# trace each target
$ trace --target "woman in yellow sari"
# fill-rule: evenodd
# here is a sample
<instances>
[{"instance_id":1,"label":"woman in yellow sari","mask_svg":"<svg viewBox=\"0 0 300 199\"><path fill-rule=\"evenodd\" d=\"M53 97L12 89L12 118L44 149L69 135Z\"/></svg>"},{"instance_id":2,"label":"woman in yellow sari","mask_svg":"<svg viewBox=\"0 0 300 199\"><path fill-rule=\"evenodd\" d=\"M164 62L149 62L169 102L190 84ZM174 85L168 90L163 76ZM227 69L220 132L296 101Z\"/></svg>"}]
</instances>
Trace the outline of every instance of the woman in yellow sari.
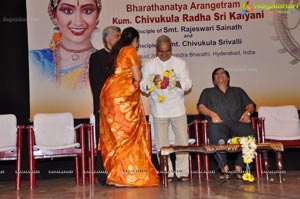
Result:
<instances>
[{"instance_id":1,"label":"woman in yellow sari","mask_svg":"<svg viewBox=\"0 0 300 199\"><path fill-rule=\"evenodd\" d=\"M137 48L139 44L139 34L137 30L131 27L129 27L123 30L120 40L116 43L111 52L111 58L108 70L109 77L106 81L100 95L100 130L101 134L98 148L102 153L104 166L107 171L107 184L118 186L159 186L159 178L156 170L151 161L151 155L148 142L147 144L148 129L140 94L139 83L142 77L139 59L137 52Z\"/></svg>"}]
</instances>

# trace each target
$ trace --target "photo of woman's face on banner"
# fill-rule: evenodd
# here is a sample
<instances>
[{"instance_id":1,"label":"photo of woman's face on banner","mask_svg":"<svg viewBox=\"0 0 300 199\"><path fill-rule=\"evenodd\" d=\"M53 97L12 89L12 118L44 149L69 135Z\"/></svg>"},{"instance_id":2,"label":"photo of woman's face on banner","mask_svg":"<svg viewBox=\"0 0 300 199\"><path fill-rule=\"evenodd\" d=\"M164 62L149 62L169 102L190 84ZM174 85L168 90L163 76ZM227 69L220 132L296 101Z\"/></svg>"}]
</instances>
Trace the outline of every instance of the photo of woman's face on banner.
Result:
<instances>
[{"instance_id":1,"label":"photo of woman's face on banner","mask_svg":"<svg viewBox=\"0 0 300 199\"><path fill-rule=\"evenodd\" d=\"M92 41L93 32L97 31L97 27L101 10L101 0L56 0L42 1L32 0L27 3L29 8L36 7L43 8L44 12L42 16L34 15L39 23L31 23L28 28L29 46L30 82L30 97L31 119L37 112L71 112L75 118L87 118L92 112L92 100L89 81L89 59L91 54L96 51ZM35 48L34 40L39 38L41 31L37 32L35 31L44 21L48 23L51 28L48 41L42 41L45 45L40 48ZM30 11L28 15L32 15Z\"/></svg>"}]
</instances>

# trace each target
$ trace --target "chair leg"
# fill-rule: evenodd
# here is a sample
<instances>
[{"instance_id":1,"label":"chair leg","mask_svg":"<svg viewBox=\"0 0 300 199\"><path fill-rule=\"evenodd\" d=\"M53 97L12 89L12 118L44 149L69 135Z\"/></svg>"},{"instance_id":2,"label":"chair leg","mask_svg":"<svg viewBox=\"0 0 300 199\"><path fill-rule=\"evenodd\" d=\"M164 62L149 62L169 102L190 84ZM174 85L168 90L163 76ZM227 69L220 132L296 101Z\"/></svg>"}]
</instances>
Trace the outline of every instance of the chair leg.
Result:
<instances>
[{"instance_id":1,"label":"chair leg","mask_svg":"<svg viewBox=\"0 0 300 199\"><path fill-rule=\"evenodd\" d=\"M95 169L94 165L95 163L94 158L94 154L91 152L89 155L89 183L91 184L95 184L95 176L94 178L95 174Z\"/></svg>"},{"instance_id":2,"label":"chair leg","mask_svg":"<svg viewBox=\"0 0 300 199\"><path fill-rule=\"evenodd\" d=\"M92 161L91 165L92 163L91 173L92 171L91 175L91 179L92 183L90 184L95 184L95 156L94 151L92 155L91 153L92 157L91 156Z\"/></svg>"},{"instance_id":3,"label":"chair leg","mask_svg":"<svg viewBox=\"0 0 300 199\"><path fill-rule=\"evenodd\" d=\"M85 155L84 157L81 157L81 161L82 169L81 173L82 177L82 185L86 185L86 174L85 176L86 172L85 159Z\"/></svg>"},{"instance_id":4,"label":"chair leg","mask_svg":"<svg viewBox=\"0 0 300 199\"><path fill-rule=\"evenodd\" d=\"M262 154L259 150L257 153L257 157L256 155L255 159L256 175L257 178L259 178L263 177L263 173L262 158Z\"/></svg>"},{"instance_id":5,"label":"chair leg","mask_svg":"<svg viewBox=\"0 0 300 199\"><path fill-rule=\"evenodd\" d=\"M205 121L207 120L203 121L202 130L202 143L206 145L210 143L209 142L207 132L207 121ZM209 180L210 176L209 173L210 175L209 166L209 158L208 154L204 154L204 164L205 174L206 180Z\"/></svg>"},{"instance_id":6,"label":"chair leg","mask_svg":"<svg viewBox=\"0 0 300 199\"><path fill-rule=\"evenodd\" d=\"M198 176L198 180L201 180L201 174L202 170L201 163L201 158L199 153L198 152L196 156L197 164Z\"/></svg>"},{"instance_id":7,"label":"chair leg","mask_svg":"<svg viewBox=\"0 0 300 199\"><path fill-rule=\"evenodd\" d=\"M279 151L280 152L276 152L276 158L278 173L279 178L279 182L282 183L282 171L283 167L282 164L283 166L282 159L283 161L282 157L282 153Z\"/></svg>"},{"instance_id":8,"label":"chair leg","mask_svg":"<svg viewBox=\"0 0 300 199\"><path fill-rule=\"evenodd\" d=\"M93 163L92 158L92 151L91 151L93 147L93 145L91 141L92 137L91 137L92 135L91 134L90 127L86 128L88 129L88 174L89 184L93 184L92 181L92 161Z\"/></svg>"},{"instance_id":9,"label":"chair leg","mask_svg":"<svg viewBox=\"0 0 300 199\"><path fill-rule=\"evenodd\" d=\"M17 159L16 175L16 190L20 190L21 188L21 159L19 156Z\"/></svg>"},{"instance_id":10,"label":"chair leg","mask_svg":"<svg viewBox=\"0 0 300 199\"><path fill-rule=\"evenodd\" d=\"M90 184L95 184L95 154L94 141L94 137L93 128L89 127L91 128L88 128L89 140L89 178Z\"/></svg>"},{"instance_id":11,"label":"chair leg","mask_svg":"<svg viewBox=\"0 0 300 199\"><path fill-rule=\"evenodd\" d=\"M21 166L22 150L22 129L20 128L18 128L17 141L17 152L16 169L16 190L20 190L21 188Z\"/></svg>"},{"instance_id":12,"label":"chair leg","mask_svg":"<svg viewBox=\"0 0 300 199\"><path fill-rule=\"evenodd\" d=\"M189 154L189 176L192 180L193 176L193 171L192 160L192 156L190 152Z\"/></svg>"},{"instance_id":13,"label":"chair leg","mask_svg":"<svg viewBox=\"0 0 300 199\"><path fill-rule=\"evenodd\" d=\"M162 184L165 186L163 187L168 187L168 170L169 172L168 167L168 155L160 155L160 171L162 179Z\"/></svg>"},{"instance_id":14,"label":"chair leg","mask_svg":"<svg viewBox=\"0 0 300 199\"><path fill-rule=\"evenodd\" d=\"M34 159L29 160L30 162L29 168L30 172L29 177L29 181L30 189L34 189L36 186L36 179L35 172L36 168L35 164L36 166L36 160Z\"/></svg>"},{"instance_id":15,"label":"chair leg","mask_svg":"<svg viewBox=\"0 0 300 199\"><path fill-rule=\"evenodd\" d=\"M209 172L210 172L209 169L209 159L208 154L204 154L204 160L205 174L206 180L209 180L210 177Z\"/></svg>"},{"instance_id":16,"label":"chair leg","mask_svg":"<svg viewBox=\"0 0 300 199\"><path fill-rule=\"evenodd\" d=\"M28 129L29 137L28 141L29 157L29 183L30 189L34 189L36 185L36 178L35 174L36 164L36 160L34 158L33 150L34 140L33 129L31 128Z\"/></svg>"},{"instance_id":17,"label":"chair leg","mask_svg":"<svg viewBox=\"0 0 300 199\"><path fill-rule=\"evenodd\" d=\"M86 162L85 155L85 133L84 128L86 127L82 126L80 128L80 137L81 153L81 173L82 181L82 185L86 185L86 179L85 175L86 173L86 169L85 160Z\"/></svg>"},{"instance_id":18,"label":"chair leg","mask_svg":"<svg viewBox=\"0 0 300 199\"><path fill-rule=\"evenodd\" d=\"M269 166L268 155L268 151L264 151L266 150L262 151L262 156L264 157L262 157L264 164L264 169L266 176L268 182L269 180L269 174L268 176L269 170Z\"/></svg>"},{"instance_id":19,"label":"chair leg","mask_svg":"<svg viewBox=\"0 0 300 199\"><path fill-rule=\"evenodd\" d=\"M91 163L92 165L91 161L92 162L91 158L92 158L90 153L89 151L88 158L88 174L89 184L92 184L92 166Z\"/></svg>"},{"instance_id":20,"label":"chair leg","mask_svg":"<svg viewBox=\"0 0 300 199\"><path fill-rule=\"evenodd\" d=\"M197 153L196 156L196 160L198 175L198 180L201 180L201 174L202 170L201 165L201 157L199 153ZM195 132L196 146L200 146L200 138L199 133L198 122L195 122L194 125Z\"/></svg>"},{"instance_id":21,"label":"chair leg","mask_svg":"<svg viewBox=\"0 0 300 199\"><path fill-rule=\"evenodd\" d=\"M79 170L79 158L77 155L75 158L75 178L76 184L79 184L80 183Z\"/></svg>"},{"instance_id":22,"label":"chair leg","mask_svg":"<svg viewBox=\"0 0 300 199\"><path fill-rule=\"evenodd\" d=\"M263 170L262 161L262 157L261 153L259 153L258 157L260 172L260 177L263 177Z\"/></svg>"},{"instance_id":23,"label":"chair leg","mask_svg":"<svg viewBox=\"0 0 300 199\"><path fill-rule=\"evenodd\" d=\"M259 152L258 152L256 157L255 158L255 166L256 178L260 178L261 173L261 169L259 163L259 156L258 158L259 153L258 155Z\"/></svg>"}]
</instances>

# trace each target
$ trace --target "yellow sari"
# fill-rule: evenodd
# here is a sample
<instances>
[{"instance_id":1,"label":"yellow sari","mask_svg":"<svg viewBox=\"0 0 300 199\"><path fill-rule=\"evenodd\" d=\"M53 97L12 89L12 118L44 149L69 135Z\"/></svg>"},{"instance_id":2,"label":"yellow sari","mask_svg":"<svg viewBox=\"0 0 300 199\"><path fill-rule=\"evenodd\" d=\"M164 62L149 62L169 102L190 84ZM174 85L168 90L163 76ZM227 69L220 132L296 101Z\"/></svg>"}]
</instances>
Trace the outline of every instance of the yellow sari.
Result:
<instances>
[{"instance_id":1,"label":"yellow sari","mask_svg":"<svg viewBox=\"0 0 300 199\"><path fill-rule=\"evenodd\" d=\"M88 64L85 64L84 66L76 68L76 69L71 71L64 75L60 78L60 84L67 88L73 89L74 90L79 89L83 89L88 87L89 85Z\"/></svg>"},{"instance_id":2,"label":"yellow sari","mask_svg":"<svg viewBox=\"0 0 300 199\"><path fill-rule=\"evenodd\" d=\"M98 148L101 150L105 169L107 170L107 184L119 186L159 186L159 178L156 170L151 161L151 157L148 139L149 134L138 83L134 83L131 70L131 66L139 66L139 60L135 47L127 46L121 49L118 55L115 74L108 78L105 83L100 95L100 130L101 134Z\"/></svg>"}]
</instances>

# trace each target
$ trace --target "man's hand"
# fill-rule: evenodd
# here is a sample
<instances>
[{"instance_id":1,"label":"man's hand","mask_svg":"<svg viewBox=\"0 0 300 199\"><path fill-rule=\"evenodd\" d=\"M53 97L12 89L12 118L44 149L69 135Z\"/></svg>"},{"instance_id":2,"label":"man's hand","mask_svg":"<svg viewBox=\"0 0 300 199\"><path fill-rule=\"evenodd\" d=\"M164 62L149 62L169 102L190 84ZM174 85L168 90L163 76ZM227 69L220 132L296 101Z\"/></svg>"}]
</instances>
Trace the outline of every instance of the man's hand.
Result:
<instances>
[{"instance_id":1,"label":"man's hand","mask_svg":"<svg viewBox=\"0 0 300 199\"><path fill-rule=\"evenodd\" d=\"M176 81L176 87L180 88L181 89L182 88L181 85L180 81Z\"/></svg>"},{"instance_id":2,"label":"man's hand","mask_svg":"<svg viewBox=\"0 0 300 199\"><path fill-rule=\"evenodd\" d=\"M211 114L211 118L213 123L222 123L223 121L219 116L217 113L213 112Z\"/></svg>"},{"instance_id":3,"label":"man's hand","mask_svg":"<svg viewBox=\"0 0 300 199\"><path fill-rule=\"evenodd\" d=\"M239 121L242 122L246 123L250 123L251 122L250 115L251 115L249 111L245 111L242 115Z\"/></svg>"}]
</instances>

